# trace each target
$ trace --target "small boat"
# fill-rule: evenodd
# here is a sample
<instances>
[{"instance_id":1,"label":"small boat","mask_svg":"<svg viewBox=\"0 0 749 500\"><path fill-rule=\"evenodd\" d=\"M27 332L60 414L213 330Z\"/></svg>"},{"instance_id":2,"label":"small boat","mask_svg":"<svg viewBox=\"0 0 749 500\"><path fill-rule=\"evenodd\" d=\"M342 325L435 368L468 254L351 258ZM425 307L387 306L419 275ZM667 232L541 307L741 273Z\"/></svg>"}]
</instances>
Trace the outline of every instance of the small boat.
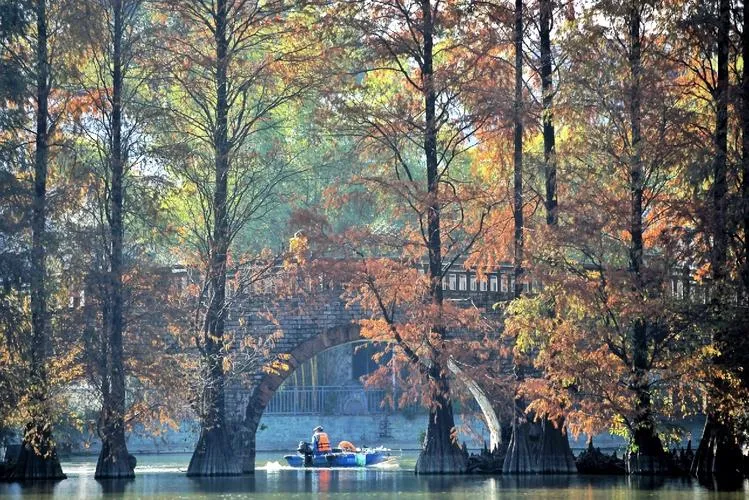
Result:
<instances>
[{"instance_id":1,"label":"small boat","mask_svg":"<svg viewBox=\"0 0 749 500\"><path fill-rule=\"evenodd\" d=\"M284 458L290 467L365 467L394 461L396 457L390 449L382 447L372 448L332 448L330 453L313 453L311 446L307 443L303 441L299 443L296 455L285 455Z\"/></svg>"}]
</instances>

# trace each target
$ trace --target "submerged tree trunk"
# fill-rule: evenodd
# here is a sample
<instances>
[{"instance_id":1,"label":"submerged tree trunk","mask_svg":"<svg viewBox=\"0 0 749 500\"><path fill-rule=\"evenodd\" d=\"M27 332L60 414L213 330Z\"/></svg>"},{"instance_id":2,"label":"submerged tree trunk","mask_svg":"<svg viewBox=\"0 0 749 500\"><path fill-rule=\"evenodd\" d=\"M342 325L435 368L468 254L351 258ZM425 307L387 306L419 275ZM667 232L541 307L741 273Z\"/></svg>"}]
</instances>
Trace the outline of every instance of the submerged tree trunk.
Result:
<instances>
[{"instance_id":1,"label":"submerged tree trunk","mask_svg":"<svg viewBox=\"0 0 749 500\"><path fill-rule=\"evenodd\" d=\"M540 442L541 430L538 423L524 413L524 403L519 399L515 401L515 409L512 424L512 431L504 461L502 470L504 474L523 474L539 472L538 467L538 455Z\"/></svg>"},{"instance_id":2,"label":"submerged tree trunk","mask_svg":"<svg viewBox=\"0 0 749 500\"><path fill-rule=\"evenodd\" d=\"M187 476L222 476L242 474L242 463L237 458L227 432L225 412L225 375L223 369L223 338L225 326L224 316L226 259L226 246L218 246L215 255L219 256L223 251L223 256L214 261L212 268L213 277L211 286L213 295L206 313L206 328L203 338L203 357L204 371L201 413L201 434L187 470Z\"/></svg>"},{"instance_id":3,"label":"submerged tree trunk","mask_svg":"<svg viewBox=\"0 0 749 500\"><path fill-rule=\"evenodd\" d=\"M719 0L718 37L717 43L718 53L718 79L714 97L716 106L716 119L714 141L715 156L713 164L713 175L712 202L713 246L711 254L712 277L715 286L712 303L716 311L721 311L727 301L726 297L725 282L727 275L726 265L728 250L727 213L727 193L728 189L727 172L728 101L729 81L728 62L729 58L730 0ZM742 455L740 445L734 430L729 424L723 421L723 417L708 400L707 417L701 442L696 452L692 465L692 473L702 479L728 477L735 474L741 469ZM714 337L714 341L722 350L730 344L730 329L720 325ZM719 381L715 381L716 398L720 398L725 389L719 389L723 384ZM721 359L717 358L714 362L721 365Z\"/></svg>"},{"instance_id":4,"label":"submerged tree trunk","mask_svg":"<svg viewBox=\"0 0 749 500\"><path fill-rule=\"evenodd\" d=\"M514 125L514 194L513 201L514 223L514 268L515 286L513 292L515 298L520 297L523 290L522 277L523 273L524 239L523 184L523 151L522 147L523 135L523 98L522 94L523 86L523 0L515 0L515 7L514 46L515 52L515 84L513 121ZM513 412L512 433L503 465L503 472L512 474L519 473L536 472L536 461L532 453L532 447L529 441L530 427L527 417L523 413L523 405L521 399L516 399L514 403L515 407ZM522 380L522 368L515 363L516 378Z\"/></svg>"},{"instance_id":5,"label":"submerged tree trunk","mask_svg":"<svg viewBox=\"0 0 749 500\"><path fill-rule=\"evenodd\" d=\"M541 423L542 427L541 443L538 454L536 468L538 472L548 474L558 474L577 473L577 468L575 459L570 446L568 437L561 422L556 425L548 418L544 418Z\"/></svg>"},{"instance_id":6,"label":"submerged tree trunk","mask_svg":"<svg viewBox=\"0 0 749 500\"><path fill-rule=\"evenodd\" d=\"M255 468L256 446L256 433L266 404L261 402L256 399L251 399L246 408L245 416L240 433L242 446L241 452L242 464L243 473L254 473Z\"/></svg>"},{"instance_id":7,"label":"submerged tree trunk","mask_svg":"<svg viewBox=\"0 0 749 500\"><path fill-rule=\"evenodd\" d=\"M729 427L715 420L715 416L707 415L703 435L691 466L691 473L702 480L717 479L739 479L743 477L742 465L744 460L740 445L736 440L736 436Z\"/></svg>"},{"instance_id":8,"label":"submerged tree trunk","mask_svg":"<svg viewBox=\"0 0 749 500\"><path fill-rule=\"evenodd\" d=\"M227 257L229 245L229 216L227 202L229 167L229 149L227 124L229 105L227 97L228 42L227 37L227 18L228 8L226 0L218 0L215 15L216 68L215 79L217 91L216 100L216 128L214 138L215 168L215 188L212 206L214 225L210 243L209 261L210 301L205 316L202 353L204 368L204 373L201 415L201 435L188 467L188 476L215 476L238 475L242 474L242 462L235 457L232 444L227 433L225 413L225 384L223 343L225 330L225 321Z\"/></svg>"},{"instance_id":9,"label":"submerged tree trunk","mask_svg":"<svg viewBox=\"0 0 749 500\"><path fill-rule=\"evenodd\" d=\"M428 201L427 226L428 234L427 245L429 257L429 294L432 302L441 311L443 300L441 282L442 272L442 257L439 190L440 177L438 167L436 109L437 99L434 81L433 54L434 19L430 0L422 0L421 5L423 20L424 53L422 67L422 80L425 111L424 146L427 170L427 185ZM434 391L433 398L434 404L430 411L425 441L416 463L415 473L423 474L465 473L467 466L466 458L457 443L453 439L455 428L450 389L445 370L440 365L438 359L440 354L437 347L432 347L432 357L428 375ZM438 317L435 331L444 337L444 330L441 323L441 317Z\"/></svg>"},{"instance_id":10,"label":"submerged tree trunk","mask_svg":"<svg viewBox=\"0 0 749 500\"><path fill-rule=\"evenodd\" d=\"M233 476L242 474L242 463L236 459L233 449L232 443L224 426L209 427L203 426L199 440L188 467L187 475L192 477L201 476Z\"/></svg>"},{"instance_id":11,"label":"submerged tree trunk","mask_svg":"<svg viewBox=\"0 0 749 500\"><path fill-rule=\"evenodd\" d=\"M553 119L553 101L554 93L552 73L551 30L553 22L553 2L549 0L540 0L539 7L540 72L542 87L542 113L544 152L545 201L546 223L550 226L558 226L557 199L557 182L555 140L555 131ZM542 440L537 459L536 469L541 473L574 473L578 471L576 465L562 421L556 425L545 416L541 421L542 429Z\"/></svg>"},{"instance_id":12,"label":"submerged tree trunk","mask_svg":"<svg viewBox=\"0 0 749 500\"><path fill-rule=\"evenodd\" d=\"M201 434L187 470L187 476L226 476L242 474L243 464L235 455L234 448L227 431L225 412L225 375L223 369L223 344L224 322L223 311L225 287L225 256L223 261L214 263L223 269L223 274L217 274L212 284L213 296L207 312L206 324L207 328L204 335L203 350L204 373L201 412ZM215 267L213 271L221 271Z\"/></svg>"},{"instance_id":13,"label":"submerged tree trunk","mask_svg":"<svg viewBox=\"0 0 749 500\"><path fill-rule=\"evenodd\" d=\"M431 474L464 473L467 468L467 459L457 442L452 440L455 430L454 418L452 404L449 398L449 388L447 380L443 374L438 373L434 367L431 371L433 379L438 380L439 392L434 396L435 404L430 410L427 430L423 447L418 457L415 469L416 474Z\"/></svg>"},{"instance_id":14,"label":"submerged tree trunk","mask_svg":"<svg viewBox=\"0 0 749 500\"><path fill-rule=\"evenodd\" d=\"M63 472L56 452L49 424L28 424L19 455L8 475L8 479L21 481L40 480L58 480L67 478Z\"/></svg>"},{"instance_id":15,"label":"submerged tree trunk","mask_svg":"<svg viewBox=\"0 0 749 500\"><path fill-rule=\"evenodd\" d=\"M652 415L650 397L644 389L640 396L640 402L637 408L637 414L634 424L633 434L626 459L626 466L628 474L641 475L649 475L660 474L668 472L667 455L657 434Z\"/></svg>"},{"instance_id":16,"label":"submerged tree trunk","mask_svg":"<svg viewBox=\"0 0 749 500\"><path fill-rule=\"evenodd\" d=\"M95 474L95 478L125 478L134 477L125 437L125 378L123 362L123 331L124 327L123 304L123 247L124 229L123 225L124 171L124 163L122 143L122 100L123 84L122 61L123 15L122 0L112 0L113 28L112 75L113 79L112 98L110 162L111 172L111 184L109 217L111 242L110 261L110 292L111 308L109 316L109 357L104 375L109 384L103 403L101 420L103 424L100 432L102 439L102 446L97 463Z\"/></svg>"},{"instance_id":17,"label":"submerged tree trunk","mask_svg":"<svg viewBox=\"0 0 749 500\"><path fill-rule=\"evenodd\" d=\"M48 383L45 365L48 353L48 336L46 288L46 190L49 153L48 102L50 91L50 73L48 52L46 0L36 0L37 31L36 50L36 91L37 95L32 232L31 267L31 305L32 327L31 366L33 380L30 393L32 420L26 426L21 452L10 474L10 478L20 480L65 479L56 453L52 432L48 404Z\"/></svg>"},{"instance_id":18,"label":"submerged tree trunk","mask_svg":"<svg viewBox=\"0 0 749 500\"><path fill-rule=\"evenodd\" d=\"M629 271L632 277L634 292L642 295L646 293L642 272L644 252L643 231L643 212L644 172L642 160L641 111L641 18L640 5L635 2L630 8L629 56L630 74L630 103L631 149L629 182L631 195L630 228ZM630 380L630 387L636 395L637 400L631 440L627 458L627 469L630 474L655 474L666 470L666 455L656 431L652 413L652 403L650 394L648 332L649 326L644 318L636 318L631 325L632 362Z\"/></svg>"}]
</instances>

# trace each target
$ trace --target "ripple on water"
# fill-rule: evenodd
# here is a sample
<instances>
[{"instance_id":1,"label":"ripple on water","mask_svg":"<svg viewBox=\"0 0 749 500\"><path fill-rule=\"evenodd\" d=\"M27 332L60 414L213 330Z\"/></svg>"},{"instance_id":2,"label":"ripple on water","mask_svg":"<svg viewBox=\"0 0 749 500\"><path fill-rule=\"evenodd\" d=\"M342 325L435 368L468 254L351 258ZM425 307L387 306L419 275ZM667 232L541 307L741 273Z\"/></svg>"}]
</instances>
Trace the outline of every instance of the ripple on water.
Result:
<instances>
[{"instance_id":1,"label":"ripple on water","mask_svg":"<svg viewBox=\"0 0 749 500\"><path fill-rule=\"evenodd\" d=\"M292 468L285 465L279 453L258 453L258 464L262 464L254 475L217 478L188 478L184 473L190 458L190 454L140 456L136 479L130 480L96 481L93 476L97 457L78 458L62 463L69 479L56 483L0 484L0 500L27 498L50 499L88 498L147 499L250 498L257 499L313 498L320 496L335 498L372 499L376 498L421 499L439 498L540 499L571 499L583 498L594 500L614 497L639 500L660 498L671 499L736 499L749 498L749 484L745 482L741 491L715 493L689 480L657 478L640 478L577 476L414 476L411 455L401 457L400 463L371 468L305 469Z\"/></svg>"}]
</instances>

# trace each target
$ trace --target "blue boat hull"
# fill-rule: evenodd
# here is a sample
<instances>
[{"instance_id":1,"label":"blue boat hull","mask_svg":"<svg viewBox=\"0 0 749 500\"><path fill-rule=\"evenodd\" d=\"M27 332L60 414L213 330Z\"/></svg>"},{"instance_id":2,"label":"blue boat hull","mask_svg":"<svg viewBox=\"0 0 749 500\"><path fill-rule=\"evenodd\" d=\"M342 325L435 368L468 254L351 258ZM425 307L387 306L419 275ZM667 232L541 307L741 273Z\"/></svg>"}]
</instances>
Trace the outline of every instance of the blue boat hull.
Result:
<instances>
[{"instance_id":1,"label":"blue boat hull","mask_svg":"<svg viewBox=\"0 0 749 500\"><path fill-rule=\"evenodd\" d=\"M335 452L324 454L313 454L311 458L311 464L306 467L362 467L379 464L388 461L392 456L389 450L367 450L362 452ZM305 467L305 456L299 453L295 455L286 455L285 458L289 466L294 467Z\"/></svg>"}]
</instances>

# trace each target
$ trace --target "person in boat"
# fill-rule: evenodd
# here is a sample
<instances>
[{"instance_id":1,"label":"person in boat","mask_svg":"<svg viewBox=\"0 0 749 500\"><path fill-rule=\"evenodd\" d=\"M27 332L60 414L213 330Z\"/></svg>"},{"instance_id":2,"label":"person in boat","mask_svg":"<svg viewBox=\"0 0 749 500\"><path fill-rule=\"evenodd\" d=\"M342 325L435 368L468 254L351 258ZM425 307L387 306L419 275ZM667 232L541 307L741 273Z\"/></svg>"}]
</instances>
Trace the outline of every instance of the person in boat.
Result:
<instances>
[{"instance_id":1,"label":"person in boat","mask_svg":"<svg viewBox=\"0 0 749 500\"><path fill-rule=\"evenodd\" d=\"M312 441L313 453L318 454L330 453L331 451L330 441L328 435L324 431L323 426L317 426L313 431Z\"/></svg>"}]
</instances>

